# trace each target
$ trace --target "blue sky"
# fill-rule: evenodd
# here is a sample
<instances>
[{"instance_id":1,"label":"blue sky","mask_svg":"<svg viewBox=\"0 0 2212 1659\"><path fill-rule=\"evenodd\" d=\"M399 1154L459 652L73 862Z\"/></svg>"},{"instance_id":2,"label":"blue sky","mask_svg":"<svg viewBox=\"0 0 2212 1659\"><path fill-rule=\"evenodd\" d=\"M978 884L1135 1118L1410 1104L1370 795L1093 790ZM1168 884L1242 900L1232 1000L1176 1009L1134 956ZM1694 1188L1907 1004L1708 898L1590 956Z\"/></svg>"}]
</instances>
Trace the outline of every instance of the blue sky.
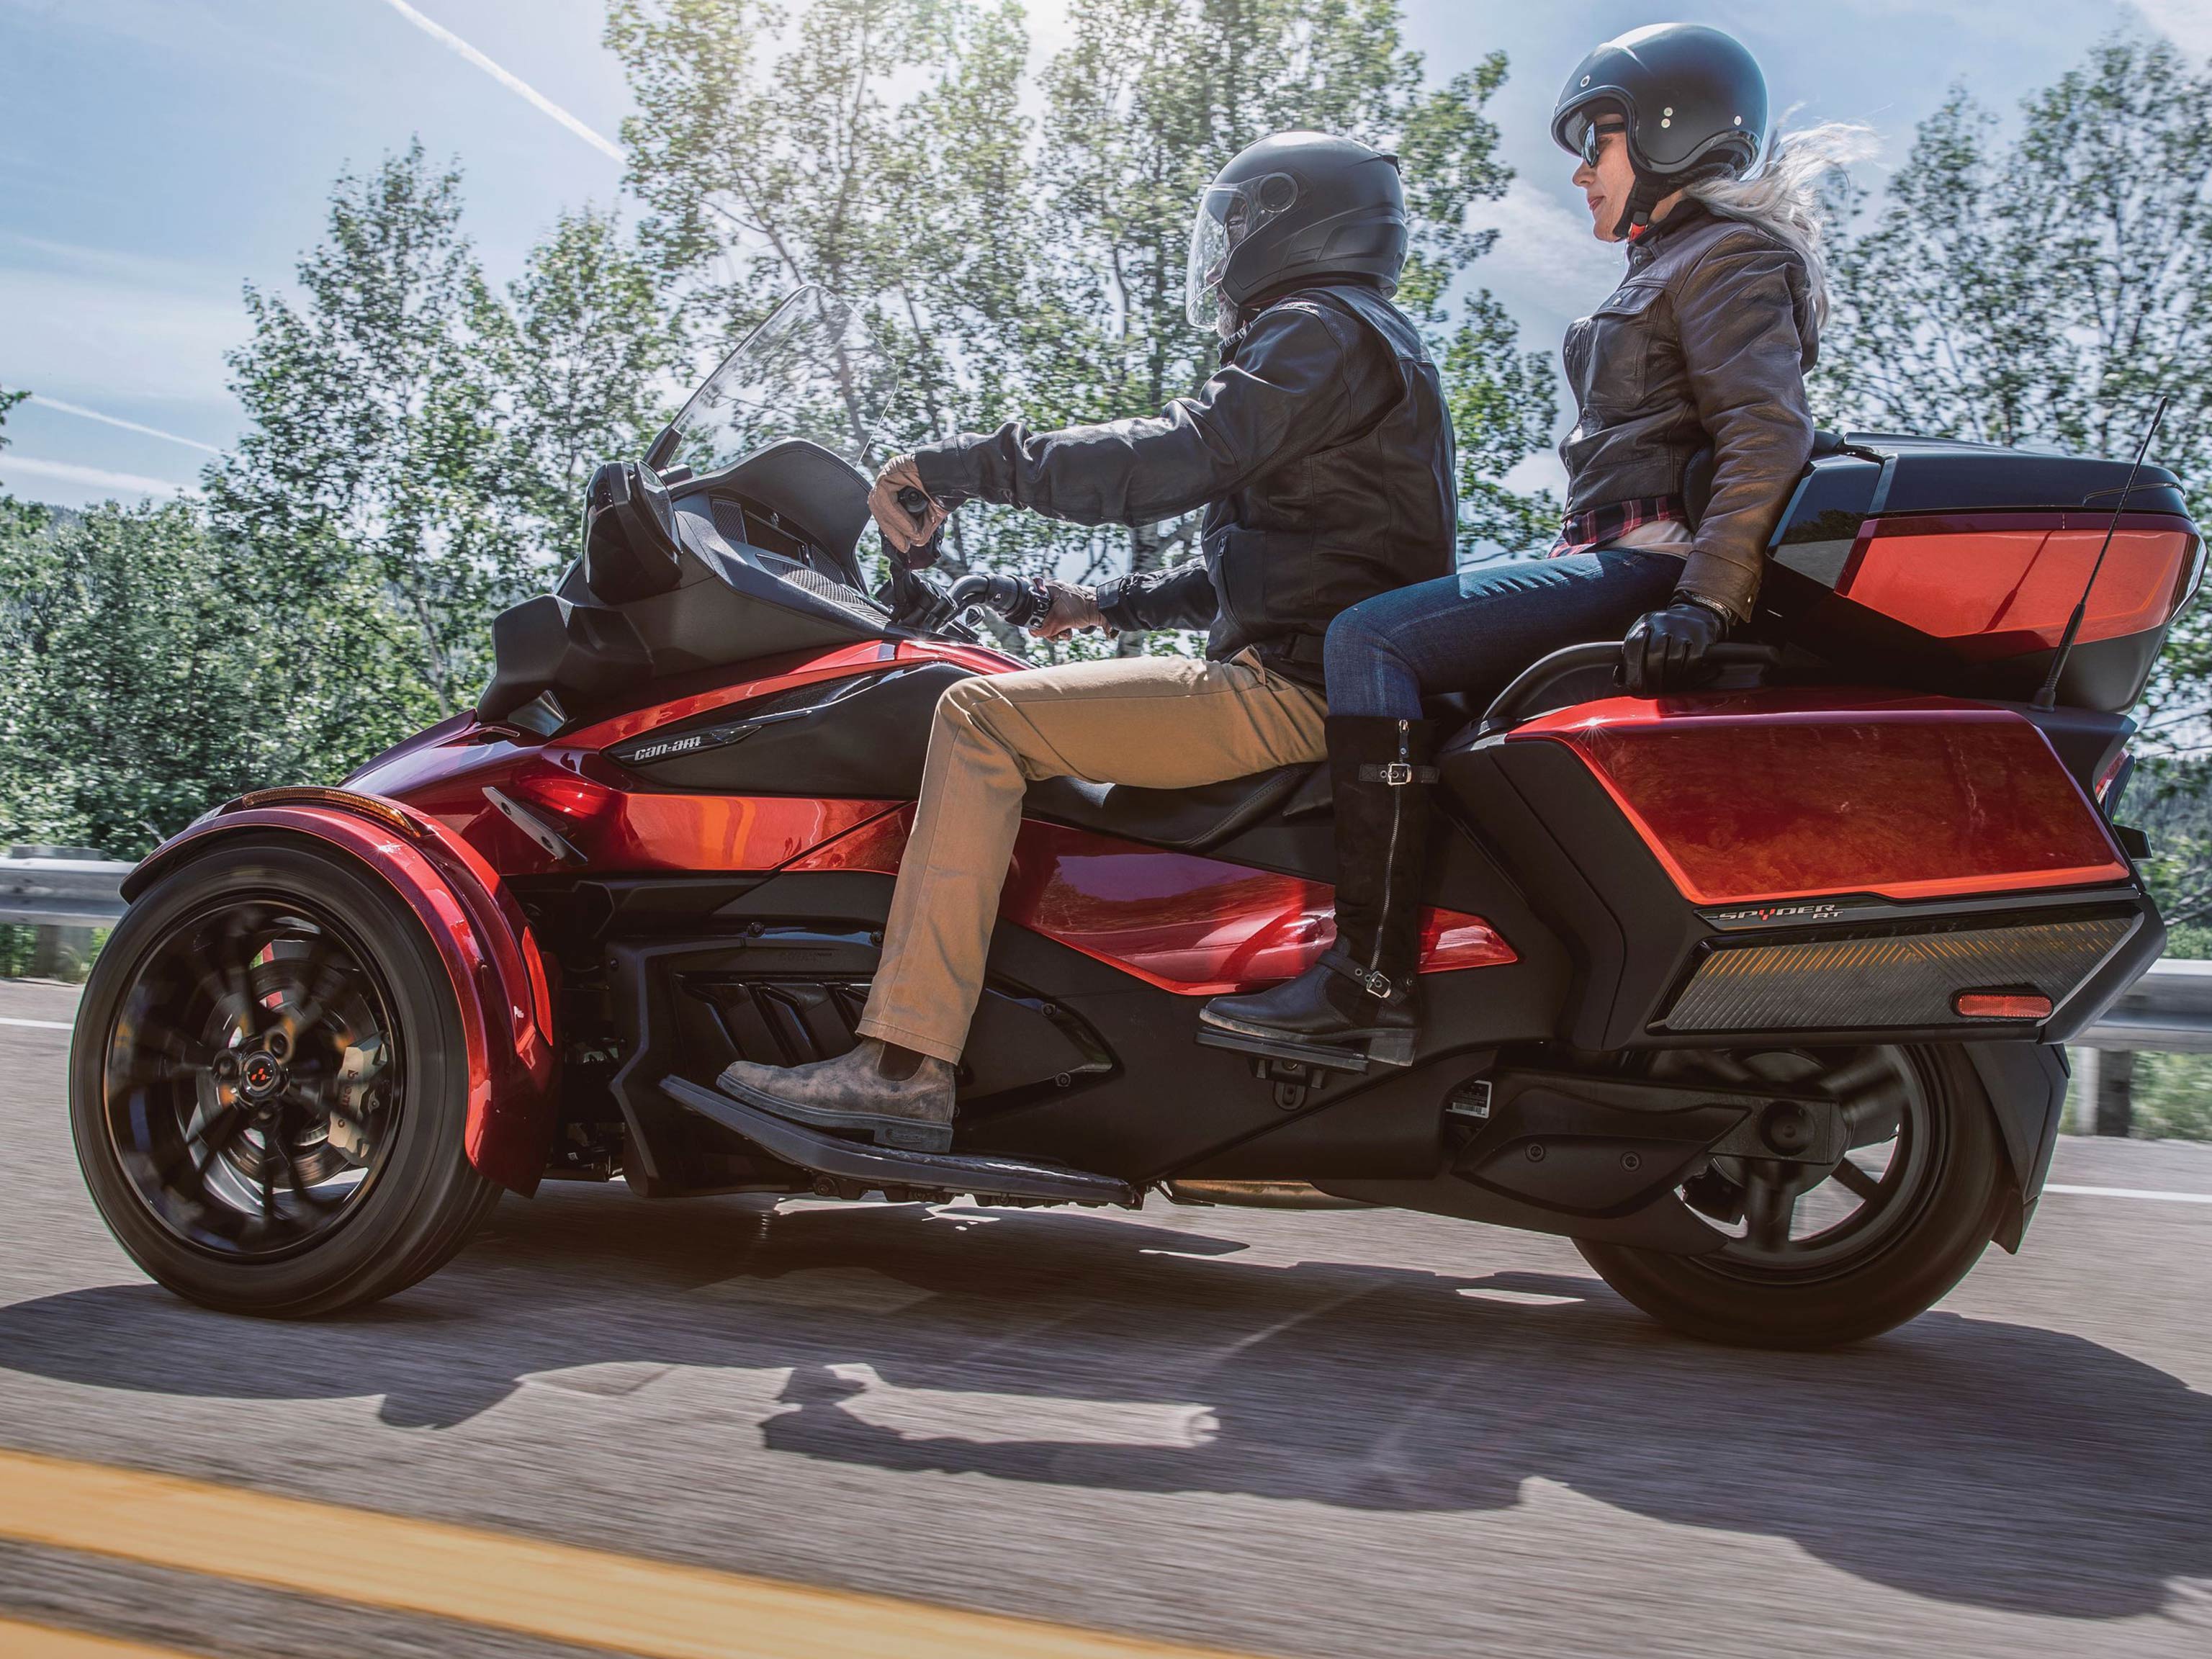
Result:
<instances>
[{"instance_id":1,"label":"blue sky","mask_svg":"<svg viewBox=\"0 0 2212 1659\"><path fill-rule=\"evenodd\" d=\"M10 418L0 479L17 495L70 504L185 487L240 424L221 355L245 335L240 283L283 285L301 250L318 238L331 179L420 136L433 156L456 156L467 172L468 228L495 277L507 278L561 207L618 197L619 165L383 0L0 0L0 383L38 394ZM2116 26L2162 28L2197 58L2212 57L2212 0L1837 0L1711 3L1680 14L1644 4L1407 0L1407 33L1440 76L1496 47L1510 53L1513 76L1492 106L1519 181L1482 216L1505 234L1480 273L1518 318L1530 343L1553 349L1568 319L1611 286L1617 257L1595 246L1544 122L1564 72L1595 41L1665 15L1688 15L1736 32L1765 62L1779 108L1797 106L1797 120L1863 120L1884 137L1887 163L1901 157L1912 126L1959 77L2001 107L2056 76ZM629 103L619 68L600 43L603 0L410 0L413 10L479 51L592 131L612 136ZM1032 0L1029 11L1039 58L1063 34L1064 0Z\"/></svg>"}]
</instances>

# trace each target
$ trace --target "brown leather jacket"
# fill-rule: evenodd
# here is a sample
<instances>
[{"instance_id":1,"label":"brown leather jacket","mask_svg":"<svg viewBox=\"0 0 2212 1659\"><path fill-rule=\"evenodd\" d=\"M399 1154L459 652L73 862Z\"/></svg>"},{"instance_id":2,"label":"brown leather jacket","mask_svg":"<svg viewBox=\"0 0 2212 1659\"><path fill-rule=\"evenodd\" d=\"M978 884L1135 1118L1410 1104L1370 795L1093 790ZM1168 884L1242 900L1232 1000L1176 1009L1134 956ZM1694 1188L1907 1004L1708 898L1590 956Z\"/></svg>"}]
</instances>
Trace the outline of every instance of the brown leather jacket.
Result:
<instances>
[{"instance_id":1,"label":"brown leather jacket","mask_svg":"<svg viewBox=\"0 0 2212 1659\"><path fill-rule=\"evenodd\" d=\"M1715 450L1712 490L1686 561L1679 591L1720 605L1740 622L1748 619L1759 586L1766 545L1795 482L1809 457L1813 430L1802 377L1817 358L1817 331L1805 267L1799 255L1762 231L1685 200L1630 246L1626 276L1601 306L1571 327L1562 355L1580 417L1559 448L1569 475L1569 514L1639 498L1680 495L1687 462L1709 441Z\"/></svg>"}]
</instances>

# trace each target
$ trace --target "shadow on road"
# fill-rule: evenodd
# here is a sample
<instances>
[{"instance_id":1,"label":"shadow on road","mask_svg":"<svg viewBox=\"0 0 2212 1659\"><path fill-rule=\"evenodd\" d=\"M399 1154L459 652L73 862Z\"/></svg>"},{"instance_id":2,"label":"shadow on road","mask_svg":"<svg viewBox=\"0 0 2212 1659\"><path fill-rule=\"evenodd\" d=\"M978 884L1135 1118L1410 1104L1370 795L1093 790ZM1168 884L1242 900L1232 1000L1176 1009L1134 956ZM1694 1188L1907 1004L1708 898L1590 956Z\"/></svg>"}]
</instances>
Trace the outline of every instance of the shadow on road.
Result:
<instances>
[{"instance_id":1,"label":"shadow on road","mask_svg":"<svg viewBox=\"0 0 2212 1659\"><path fill-rule=\"evenodd\" d=\"M1239 1241L1088 1215L865 1206L752 1218L709 1201L643 1206L567 1192L500 1209L489 1236L436 1279L385 1306L321 1325L271 1325L208 1314L143 1285L81 1291L0 1310L0 1367L149 1395L280 1400L381 1396L386 1423L431 1429L467 1420L534 1380L623 1394L675 1366L790 1373L761 1433L770 1451L856 1465L1139 1492L1230 1492L1378 1511L1510 1510L1532 1478L1667 1522L1777 1536L1860 1577L1948 1601L2075 1617L2119 1618L2161 1607L2172 1579L2212 1577L2212 1395L2081 1338L1939 1313L1858 1350L1814 1356L1737 1353L1670 1337L1589 1278L1519 1273L1472 1277L1324 1261L1244 1263ZM1153 1419L1186 1425L1179 1435L1029 1435L1023 1402L1037 1402L1042 1421ZM1327 1251L1325 1223L1295 1234Z\"/></svg>"}]
</instances>

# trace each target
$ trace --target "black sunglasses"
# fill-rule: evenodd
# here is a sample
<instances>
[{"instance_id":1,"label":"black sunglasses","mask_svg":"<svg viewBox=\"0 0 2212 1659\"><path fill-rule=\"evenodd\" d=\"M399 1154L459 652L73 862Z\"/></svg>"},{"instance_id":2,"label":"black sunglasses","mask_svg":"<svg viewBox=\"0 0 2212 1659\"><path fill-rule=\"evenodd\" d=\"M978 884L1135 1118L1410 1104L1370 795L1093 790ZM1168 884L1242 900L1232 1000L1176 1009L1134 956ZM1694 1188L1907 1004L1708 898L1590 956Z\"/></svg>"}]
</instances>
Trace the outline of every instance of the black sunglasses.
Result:
<instances>
[{"instance_id":1,"label":"black sunglasses","mask_svg":"<svg viewBox=\"0 0 2212 1659\"><path fill-rule=\"evenodd\" d=\"M1627 122L1618 116L1607 116L1583 124L1579 137L1578 152L1585 163L1594 168L1597 165L1604 147L1603 140L1608 137L1627 132Z\"/></svg>"}]
</instances>

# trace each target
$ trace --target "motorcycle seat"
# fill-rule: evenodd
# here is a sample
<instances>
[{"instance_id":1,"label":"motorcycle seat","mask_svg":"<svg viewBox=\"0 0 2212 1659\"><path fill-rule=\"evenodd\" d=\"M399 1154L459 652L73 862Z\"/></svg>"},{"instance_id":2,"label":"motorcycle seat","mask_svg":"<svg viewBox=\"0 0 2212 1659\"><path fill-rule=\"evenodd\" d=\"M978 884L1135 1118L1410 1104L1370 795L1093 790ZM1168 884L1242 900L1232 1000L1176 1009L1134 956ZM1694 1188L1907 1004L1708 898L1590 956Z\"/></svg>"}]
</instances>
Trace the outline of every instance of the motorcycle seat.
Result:
<instances>
[{"instance_id":1,"label":"motorcycle seat","mask_svg":"<svg viewBox=\"0 0 2212 1659\"><path fill-rule=\"evenodd\" d=\"M1316 765L1295 765L1183 790L1157 790L1067 778L1047 780L1031 786L1025 799L1024 816L1182 852L1200 853L1219 845L1282 807L1320 768Z\"/></svg>"}]
</instances>

